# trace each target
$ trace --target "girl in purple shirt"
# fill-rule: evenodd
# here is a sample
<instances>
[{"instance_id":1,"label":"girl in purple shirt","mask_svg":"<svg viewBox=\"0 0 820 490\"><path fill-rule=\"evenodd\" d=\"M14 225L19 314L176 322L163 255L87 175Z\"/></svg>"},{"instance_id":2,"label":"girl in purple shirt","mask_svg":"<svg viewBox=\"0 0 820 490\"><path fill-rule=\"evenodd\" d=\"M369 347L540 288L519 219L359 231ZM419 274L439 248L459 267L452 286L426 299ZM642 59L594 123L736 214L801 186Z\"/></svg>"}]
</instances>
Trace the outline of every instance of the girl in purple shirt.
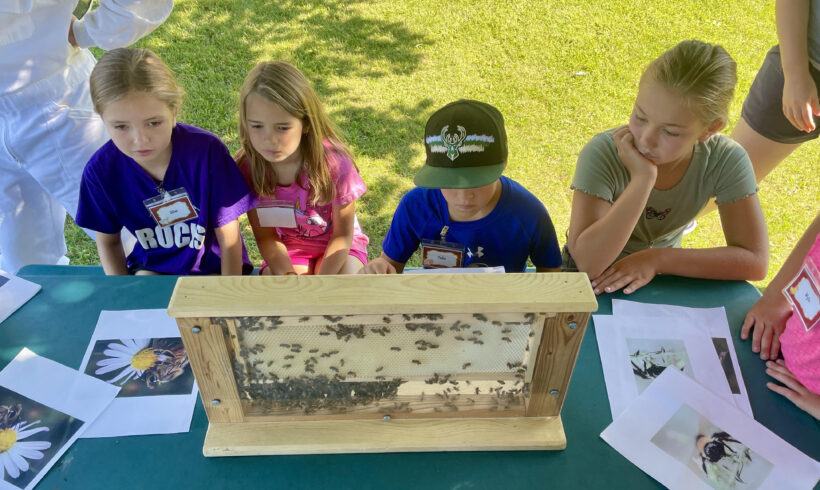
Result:
<instances>
[{"instance_id":1,"label":"girl in purple shirt","mask_svg":"<svg viewBox=\"0 0 820 490\"><path fill-rule=\"evenodd\" d=\"M257 204L225 146L215 135L195 127L175 122L183 94L168 67L150 50L122 48L107 52L92 71L90 82L91 95L95 110L102 118L111 139L94 154L84 170L76 221L81 226L96 231L98 253L106 274L243 274L252 270L239 230L238 218ZM138 239L134 249L126 259L119 233L124 226Z\"/></svg>"},{"instance_id":2,"label":"girl in purple shirt","mask_svg":"<svg viewBox=\"0 0 820 490\"><path fill-rule=\"evenodd\" d=\"M237 157L237 162L249 185L259 197L260 205L247 213L263 260L261 274L354 274L366 264L368 239L362 232L355 216L355 200L367 190L352 160L350 152L341 142L337 132L328 118L312 86L298 69L284 62L262 62L253 68L244 81L240 95L239 133L243 148Z\"/></svg>"}]
</instances>

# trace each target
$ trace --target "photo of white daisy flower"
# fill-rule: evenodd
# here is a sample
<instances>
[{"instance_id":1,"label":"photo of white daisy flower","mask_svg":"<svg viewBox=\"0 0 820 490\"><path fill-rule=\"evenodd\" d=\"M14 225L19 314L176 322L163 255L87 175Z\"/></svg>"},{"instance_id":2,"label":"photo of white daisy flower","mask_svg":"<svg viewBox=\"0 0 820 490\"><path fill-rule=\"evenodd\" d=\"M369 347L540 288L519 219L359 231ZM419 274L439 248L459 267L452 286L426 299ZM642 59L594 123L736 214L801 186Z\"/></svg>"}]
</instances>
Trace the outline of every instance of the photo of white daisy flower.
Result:
<instances>
[{"instance_id":1,"label":"photo of white daisy flower","mask_svg":"<svg viewBox=\"0 0 820 490\"><path fill-rule=\"evenodd\" d=\"M102 375L116 370L122 369L114 378L106 379L109 383L122 385L131 379L139 378L144 372L155 364L157 357L150 349L146 349L150 343L150 339L119 339L119 343L115 342L109 343L103 353L106 357L95 364L100 367L93 374Z\"/></svg>"},{"instance_id":2,"label":"photo of white daisy flower","mask_svg":"<svg viewBox=\"0 0 820 490\"><path fill-rule=\"evenodd\" d=\"M184 347L179 337L132 339L106 339L96 341L85 369L85 373L121 387L118 398L126 397L189 394L193 391L194 379Z\"/></svg>"},{"instance_id":3,"label":"photo of white daisy flower","mask_svg":"<svg viewBox=\"0 0 820 490\"><path fill-rule=\"evenodd\" d=\"M29 423L21 421L0 431L0 479L4 479L6 474L15 480L23 473L27 472L30 468L29 460L40 460L44 458L43 451L49 449L53 443L48 441L38 440L24 440L38 433L50 431L48 427L33 427L41 422L39 420Z\"/></svg>"}]
</instances>

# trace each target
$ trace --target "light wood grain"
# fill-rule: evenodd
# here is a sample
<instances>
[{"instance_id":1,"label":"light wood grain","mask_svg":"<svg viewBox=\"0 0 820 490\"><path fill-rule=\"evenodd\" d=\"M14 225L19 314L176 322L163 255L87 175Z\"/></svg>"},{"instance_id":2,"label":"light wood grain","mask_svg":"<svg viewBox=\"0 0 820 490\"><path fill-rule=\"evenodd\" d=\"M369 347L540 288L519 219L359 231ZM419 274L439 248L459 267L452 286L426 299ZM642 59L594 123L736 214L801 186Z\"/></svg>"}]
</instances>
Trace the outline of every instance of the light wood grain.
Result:
<instances>
[{"instance_id":1,"label":"light wood grain","mask_svg":"<svg viewBox=\"0 0 820 490\"><path fill-rule=\"evenodd\" d=\"M510 450L550 450L566 448L566 440L560 417L525 417L497 419L401 420L371 420L224 424L210 424L203 449L204 456L360 453L439 451Z\"/></svg>"},{"instance_id":2,"label":"light wood grain","mask_svg":"<svg viewBox=\"0 0 820 490\"><path fill-rule=\"evenodd\" d=\"M530 395L526 411L526 416L556 416L560 413L566 394L589 317L589 313L563 313L547 320L536 360L536 369L531 386ZM575 324L575 328L570 328L571 323Z\"/></svg>"},{"instance_id":3,"label":"light wood grain","mask_svg":"<svg viewBox=\"0 0 820 490\"><path fill-rule=\"evenodd\" d=\"M523 273L516 274L367 275L339 276L278 276L182 277L178 279L168 310L171 317L295 315L383 314L387 312L418 313L468 313L479 304L481 312L551 312L594 311L598 305L585 273Z\"/></svg>"},{"instance_id":4,"label":"light wood grain","mask_svg":"<svg viewBox=\"0 0 820 490\"><path fill-rule=\"evenodd\" d=\"M182 339L192 368L209 421L214 422L241 422L244 418L235 380L230 363L230 358L221 326L211 323L210 318L186 318L177 320ZM195 327L200 328L197 334L191 330ZM218 400L219 404L214 404L213 400Z\"/></svg>"}]
</instances>

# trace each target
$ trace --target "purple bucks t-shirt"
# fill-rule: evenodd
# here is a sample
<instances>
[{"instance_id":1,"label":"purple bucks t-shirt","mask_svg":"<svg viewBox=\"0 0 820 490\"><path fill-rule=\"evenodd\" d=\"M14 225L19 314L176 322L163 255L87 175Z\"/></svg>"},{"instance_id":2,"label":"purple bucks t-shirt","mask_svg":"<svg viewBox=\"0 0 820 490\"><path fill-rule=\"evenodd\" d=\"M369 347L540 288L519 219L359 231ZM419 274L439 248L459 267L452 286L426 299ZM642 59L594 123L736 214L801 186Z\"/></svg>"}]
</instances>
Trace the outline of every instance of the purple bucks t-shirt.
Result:
<instances>
[{"instance_id":1,"label":"purple bucks t-shirt","mask_svg":"<svg viewBox=\"0 0 820 490\"><path fill-rule=\"evenodd\" d=\"M172 131L172 155L162 183L156 181L132 159L118 150L112 141L107 142L91 158L84 170L76 221L82 227L108 234L118 233L124 227L137 237L137 244L127 259L128 269L141 268L165 274L212 274L221 272L221 257L215 229L229 223L256 206L257 202L223 143L213 133L179 122ZM170 193L186 193L189 199L180 204L184 212L177 212L179 207L150 211L143 201L160 195L159 187ZM243 243L243 271L248 274L252 269ZM173 216L169 224L162 223L166 216ZM188 201L194 208L189 214Z\"/></svg>"}]
</instances>

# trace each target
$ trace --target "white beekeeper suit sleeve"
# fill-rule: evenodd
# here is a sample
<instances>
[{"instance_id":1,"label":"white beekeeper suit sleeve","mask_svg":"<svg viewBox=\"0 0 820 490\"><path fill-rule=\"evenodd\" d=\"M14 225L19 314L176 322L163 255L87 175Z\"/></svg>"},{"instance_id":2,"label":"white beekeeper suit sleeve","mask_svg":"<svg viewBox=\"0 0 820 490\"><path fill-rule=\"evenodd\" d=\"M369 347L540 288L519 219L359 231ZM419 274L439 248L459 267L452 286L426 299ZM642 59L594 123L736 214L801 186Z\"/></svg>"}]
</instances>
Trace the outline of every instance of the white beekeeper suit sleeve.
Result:
<instances>
[{"instance_id":1,"label":"white beekeeper suit sleeve","mask_svg":"<svg viewBox=\"0 0 820 490\"><path fill-rule=\"evenodd\" d=\"M107 50L132 44L155 29L169 17L173 7L173 0L100 0L98 7L91 11L82 18L73 23L73 33L79 47L84 48L95 46Z\"/></svg>"}]
</instances>

